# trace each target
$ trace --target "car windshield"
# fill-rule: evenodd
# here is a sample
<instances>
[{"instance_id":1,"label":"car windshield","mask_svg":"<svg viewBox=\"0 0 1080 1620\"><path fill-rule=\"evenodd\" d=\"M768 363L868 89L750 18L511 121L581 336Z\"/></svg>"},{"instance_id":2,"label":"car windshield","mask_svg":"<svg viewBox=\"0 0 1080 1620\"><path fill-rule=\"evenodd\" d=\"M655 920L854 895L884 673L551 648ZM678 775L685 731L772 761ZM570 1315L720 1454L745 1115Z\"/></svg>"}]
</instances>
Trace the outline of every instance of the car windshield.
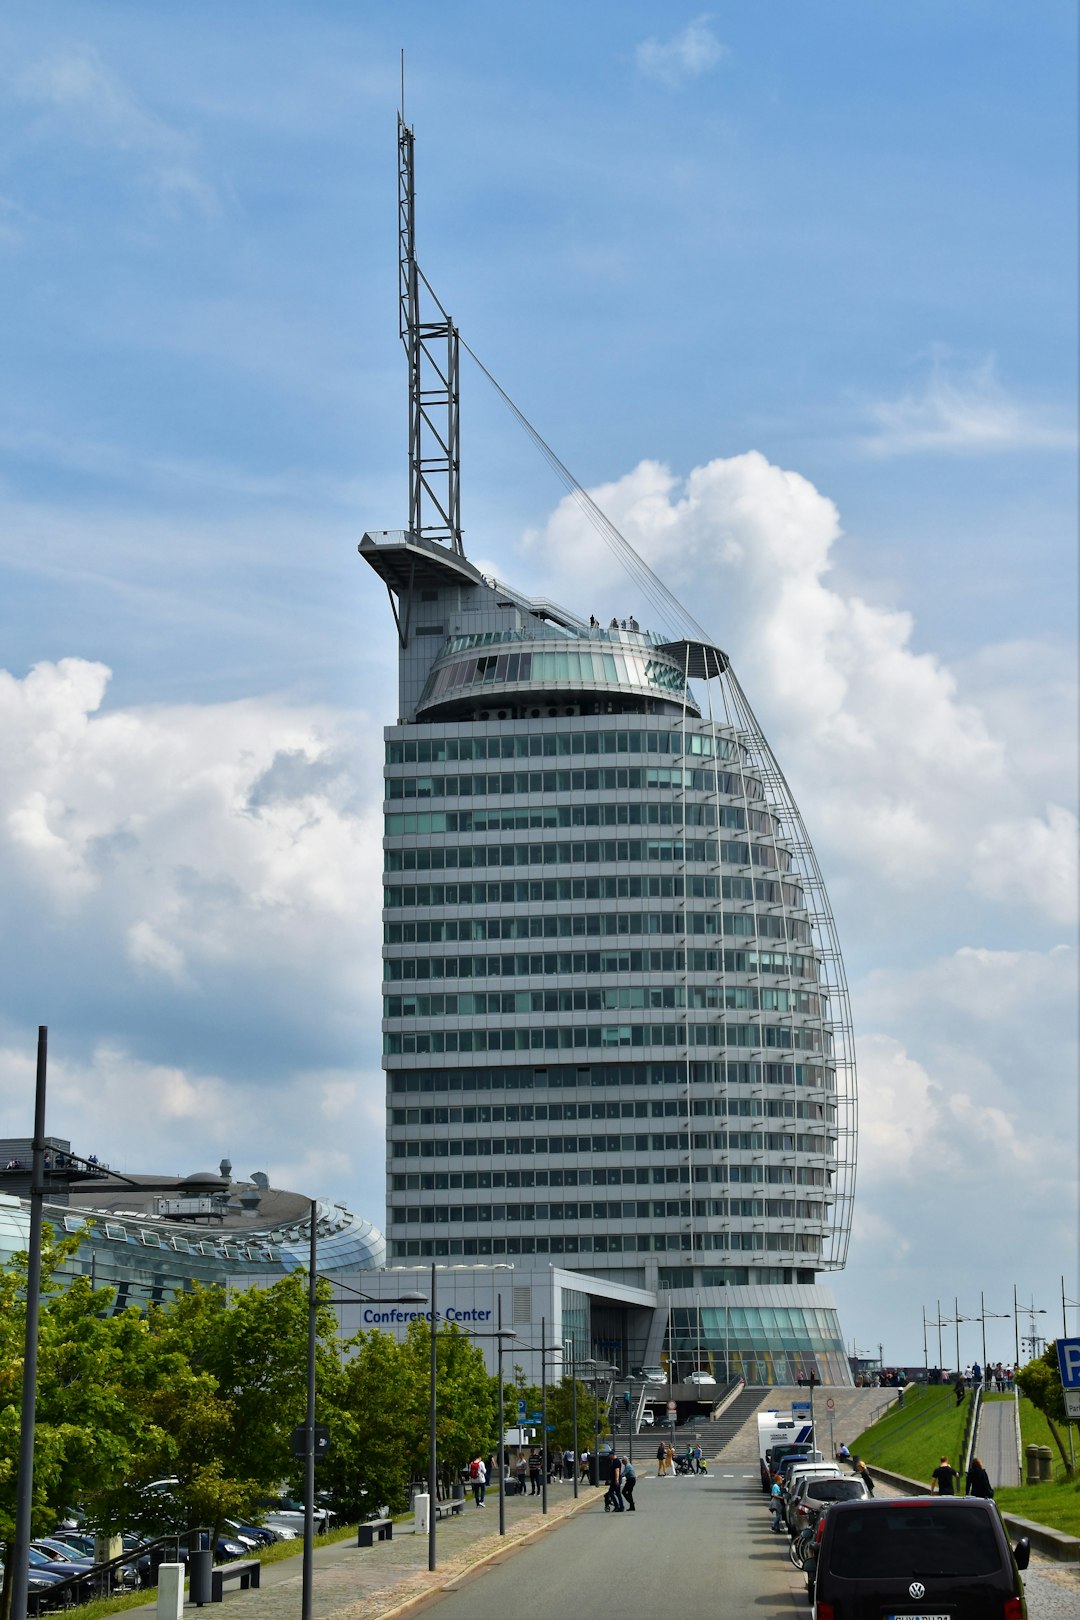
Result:
<instances>
[{"instance_id":1,"label":"car windshield","mask_svg":"<svg viewBox=\"0 0 1080 1620\"><path fill-rule=\"evenodd\" d=\"M960 1506L874 1506L863 1512L855 1511L828 1516L834 1531L830 1561L831 1572L840 1578L859 1579L934 1575L977 1576L993 1573L1001 1568L1001 1556L989 1517L983 1510L968 1510Z\"/></svg>"},{"instance_id":2,"label":"car windshield","mask_svg":"<svg viewBox=\"0 0 1080 1620\"><path fill-rule=\"evenodd\" d=\"M850 1479L810 1480L805 1493L816 1500L833 1502L843 1500L862 1499L867 1493L861 1481Z\"/></svg>"}]
</instances>

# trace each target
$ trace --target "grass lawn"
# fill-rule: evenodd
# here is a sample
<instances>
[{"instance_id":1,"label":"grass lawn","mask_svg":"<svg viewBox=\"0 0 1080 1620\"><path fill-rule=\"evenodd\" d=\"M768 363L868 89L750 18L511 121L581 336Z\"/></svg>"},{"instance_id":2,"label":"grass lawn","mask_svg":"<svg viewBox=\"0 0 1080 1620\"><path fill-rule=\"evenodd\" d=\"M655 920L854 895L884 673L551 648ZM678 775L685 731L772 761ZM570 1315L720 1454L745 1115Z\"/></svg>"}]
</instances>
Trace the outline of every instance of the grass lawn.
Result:
<instances>
[{"instance_id":1,"label":"grass lawn","mask_svg":"<svg viewBox=\"0 0 1080 1620\"><path fill-rule=\"evenodd\" d=\"M955 1466L958 1461L968 1410L967 1400L958 1408L952 1388L944 1386L909 1387L905 1392L904 1410L894 1408L850 1445L850 1449L869 1463L927 1484L942 1455L946 1455Z\"/></svg>"},{"instance_id":2,"label":"grass lawn","mask_svg":"<svg viewBox=\"0 0 1080 1620\"><path fill-rule=\"evenodd\" d=\"M957 1409L953 1392L949 1388L922 1387L905 1392L905 1411L894 1410L860 1436L850 1447L869 1463L929 1485L931 1472L942 1454L947 1455L955 1467L958 1463L968 1403ZM1049 1445L1053 1460L1053 1481L1038 1486L995 1487L995 1498L1002 1509L1065 1533L1080 1536L1080 1479L1069 1480L1044 1416L1021 1396L1020 1413L1022 1444ZM1012 1396L990 1396L986 1399L1012 1401Z\"/></svg>"},{"instance_id":3,"label":"grass lawn","mask_svg":"<svg viewBox=\"0 0 1080 1620\"><path fill-rule=\"evenodd\" d=\"M154 1592L151 1588L96 1600L73 1611L78 1620L102 1620L130 1609L154 1602ZM255 1554L263 1564L271 1564L302 1555L303 1539L298 1537L292 1540L278 1542ZM325 1534L315 1537L314 1544L316 1548L333 1544L355 1537L357 1526L353 1524L334 1528Z\"/></svg>"}]
</instances>

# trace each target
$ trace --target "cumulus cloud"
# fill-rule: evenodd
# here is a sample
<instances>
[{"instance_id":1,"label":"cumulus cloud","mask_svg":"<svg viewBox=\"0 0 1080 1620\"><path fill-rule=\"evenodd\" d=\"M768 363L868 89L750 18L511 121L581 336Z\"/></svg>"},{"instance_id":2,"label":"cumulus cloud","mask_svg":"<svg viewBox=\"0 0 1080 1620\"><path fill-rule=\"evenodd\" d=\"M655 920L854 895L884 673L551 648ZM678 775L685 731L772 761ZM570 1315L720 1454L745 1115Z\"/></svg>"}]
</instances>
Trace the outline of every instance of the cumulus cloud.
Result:
<instances>
[{"instance_id":1,"label":"cumulus cloud","mask_svg":"<svg viewBox=\"0 0 1080 1620\"><path fill-rule=\"evenodd\" d=\"M999 379L993 356L966 370L951 370L942 354L935 354L929 376L920 390L906 393L897 400L876 402L869 408L876 430L862 441L870 454L885 456L934 453L981 455L1021 450L1076 450L1076 432L1022 407L1008 393Z\"/></svg>"},{"instance_id":2,"label":"cumulus cloud","mask_svg":"<svg viewBox=\"0 0 1080 1620\"><path fill-rule=\"evenodd\" d=\"M650 38L637 46L635 57L638 70L645 76L656 80L670 87L675 87L712 69L727 55L727 49L713 33L708 15L702 15L687 25L682 31L665 41Z\"/></svg>"},{"instance_id":3,"label":"cumulus cloud","mask_svg":"<svg viewBox=\"0 0 1080 1620\"><path fill-rule=\"evenodd\" d=\"M7 913L26 922L0 939L0 971L33 1002L33 1021L58 1022L58 1041L95 1042L83 1058L101 1129L128 1094L152 1101L153 1118L190 1118L214 1133L236 1131L231 1116L241 1095L279 1120L295 1105L299 1142L313 1142L356 1096L342 1089L377 1025L381 834L378 739L364 718L270 700L109 710L107 667L73 658L36 666L22 679L0 672L0 889ZM7 1030L18 1021L19 996L8 996Z\"/></svg>"},{"instance_id":4,"label":"cumulus cloud","mask_svg":"<svg viewBox=\"0 0 1080 1620\"><path fill-rule=\"evenodd\" d=\"M146 107L93 47L81 43L57 50L23 71L15 86L18 97L37 114L36 132L40 138L58 136L92 149L123 154L138 165L138 172L153 188L162 207L179 212L196 212L210 218L220 213L220 202L214 186L199 173L195 141Z\"/></svg>"},{"instance_id":5,"label":"cumulus cloud","mask_svg":"<svg viewBox=\"0 0 1080 1620\"><path fill-rule=\"evenodd\" d=\"M832 552L842 532L837 507L808 480L752 452L694 468L683 481L658 462L643 462L624 478L593 492L599 507L726 648L795 789L816 842L845 866L906 895L958 879L973 897L1008 905L1022 894L1027 906L1059 923L1074 915L1077 887L1068 865L1075 849L1070 760L1059 747L1032 754L1022 719L1038 700L1033 686L1030 703L982 704L940 657L915 648L912 615L871 602L831 582ZM575 502L567 497L543 528L524 539L530 566L549 570L549 589L598 606L600 619L633 611L649 626L650 612L628 583L613 603L611 557ZM1031 770L1016 770L1016 749L1027 749Z\"/></svg>"}]
</instances>

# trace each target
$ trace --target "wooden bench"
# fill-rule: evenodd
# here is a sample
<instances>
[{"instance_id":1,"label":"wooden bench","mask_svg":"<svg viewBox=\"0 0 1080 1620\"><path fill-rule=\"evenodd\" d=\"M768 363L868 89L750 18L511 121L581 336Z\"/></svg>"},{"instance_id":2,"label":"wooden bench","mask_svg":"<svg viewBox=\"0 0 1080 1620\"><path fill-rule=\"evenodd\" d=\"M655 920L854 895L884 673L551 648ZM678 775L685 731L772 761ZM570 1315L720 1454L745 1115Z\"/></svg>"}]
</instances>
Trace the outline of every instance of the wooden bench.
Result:
<instances>
[{"instance_id":1,"label":"wooden bench","mask_svg":"<svg viewBox=\"0 0 1080 1620\"><path fill-rule=\"evenodd\" d=\"M435 1511L437 1520L461 1514L465 1505L463 1499L455 1499L453 1500L436 1503Z\"/></svg>"},{"instance_id":2,"label":"wooden bench","mask_svg":"<svg viewBox=\"0 0 1080 1620\"><path fill-rule=\"evenodd\" d=\"M223 1602L223 1587L225 1581L238 1580L241 1590L259 1589L261 1577L261 1562L257 1560L238 1560L231 1563L213 1568L211 1572L211 1601L215 1603Z\"/></svg>"},{"instance_id":3,"label":"wooden bench","mask_svg":"<svg viewBox=\"0 0 1080 1620\"><path fill-rule=\"evenodd\" d=\"M357 1547L362 1548L372 1547L375 1540L384 1541L392 1540L393 1532L393 1520L388 1518L367 1521L359 1524L358 1528Z\"/></svg>"}]
</instances>

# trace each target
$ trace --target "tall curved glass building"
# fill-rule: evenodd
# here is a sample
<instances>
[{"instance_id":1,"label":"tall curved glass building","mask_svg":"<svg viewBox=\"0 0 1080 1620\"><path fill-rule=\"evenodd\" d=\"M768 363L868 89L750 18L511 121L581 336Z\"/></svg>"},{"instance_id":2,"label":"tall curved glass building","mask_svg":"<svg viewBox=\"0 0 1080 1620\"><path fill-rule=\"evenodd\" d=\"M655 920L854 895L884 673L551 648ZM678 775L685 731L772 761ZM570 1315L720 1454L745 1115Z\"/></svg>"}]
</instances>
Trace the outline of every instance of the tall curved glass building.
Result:
<instances>
[{"instance_id":1,"label":"tall curved glass building","mask_svg":"<svg viewBox=\"0 0 1080 1620\"><path fill-rule=\"evenodd\" d=\"M399 119L399 321L409 367L409 530L365 534L359 551L387 588L399 645L398 723L387 730L385 768L383 1053L387 1080L388 1262L555 1267L621 1285L623 1306L593 1301L584 1343L611 1360L613 1344L654 1363L663 1348L676 1376L702 1366L769 1384L807 1373L850 1381L838 1320L818 1275L844 1263L851 1219L856 1129L854 1055L842 963L820 873L792 796L722 651L704 635L578 487L576 494L659 611L663 632L569 612L484 576L463 555L459 485L458 333L415 262L413 132ZM629 1325L628 1288L656 1297L655 1332ZM517 413L559 473L571 476Z\"/></svg>"},{"instance_id":2,"label":"tall curved glass building","mask_svg":"<svg viewBox=\"0 0 1080 1620\"><path fill-rule=\"evenodd\" d=\"M769 1384L814 1369L830 1382L848 1380L838 1321L818 1275L845 1262L856 1163L854 1057L842 964L820 874L792 797L721 649L702 641L672 641L638 628L601 627L486 578L446 545L403 533L366 534L359 550L389 589L399 636L399 722L386 730L383 1045L387 1083L388 1263L546 1262L654 1290L671 1306L670 1350L683 1369L701 1365Z\"/></svg>"}]
</instances>

